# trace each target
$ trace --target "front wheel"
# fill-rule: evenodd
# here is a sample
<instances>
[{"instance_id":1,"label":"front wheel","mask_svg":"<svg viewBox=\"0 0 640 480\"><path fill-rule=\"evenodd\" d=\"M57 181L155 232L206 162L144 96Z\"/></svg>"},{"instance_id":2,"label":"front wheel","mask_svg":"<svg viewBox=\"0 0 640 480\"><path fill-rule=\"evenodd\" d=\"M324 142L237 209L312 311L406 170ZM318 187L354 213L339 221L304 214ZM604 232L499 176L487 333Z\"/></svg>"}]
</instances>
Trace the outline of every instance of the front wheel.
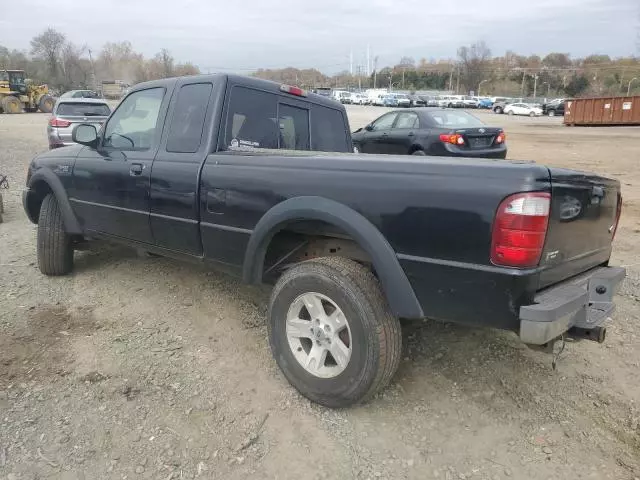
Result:
<instances>
[{"instance_id":1,"label":"front wheel","mask_svg":"<svg viewBox=\"0 0 640 480\"><path fill-rule=\"evenodd\" d=\"M73 267L73 248L71 236L65 232L61 210L56 198L53 194L48 194L44 199L41 206L39 215L37 235L37 256L39 269L44 274L50 276L58 276L65 275L71 272Z\"/></svg>"},{"instance_id":2,"label":"front wheel","mask_svg":"<svg viewBox=\"0 0 640 480\"><path fill-rule=\"evenodd\" d=\"M555 110L549 110L547 113L548 116L550 117L554 117L555 115Z\"/></svg>"},{"instance_id":3,"label":"front wheel","mask_svg":"<svg viewBox=\"0 0 640 480\"><path fill-rule=\"evenodd\" d=\"M38 105L38 109L43 113L51 113L55 104L55 102L53 98L49 95L43 95L39 100Z\"/></svg>"},{"instance_id":4,"label":"front wheel","mask_svg":"<svg viewBox=\"0 0 640 480\"><path fill-rule=\"evenodd\" d=\"M494 109L494 113L498 114L502 114L503 113L503 109L499 107L498 107Z\"/></svg>"},{"instance_id":5,"label":"front wheel","mask_svg":"<svg viewBox=\"0 0 640 480\"><path fill-rule=\"evenodd\" d=\"M510 110L508 113L509 116L513 116L514 114L513 110Z\"/></svg>"},{"instance_id":6,"label":"front wheel","mask_svg":"<svg viewBox=\"0 0 640 480\"><path fill-rule=\"evenodd\" d=\"M534 117L536 116L534 112L530 112L529 115L529 116L533 118Z\"/></svg>"},{"instance_id":7,"label":"front wheel","mask_svg":"<svg viewBox=\"0 0 640 480\"><path fill-rule=\"evenodd\" d=\"M360 146L356 144L353 144L353 152L357 154L362 152L361 151Z\"/></svg>"},{"instance_id":8,"label":"front wheel","mask_svg":"<svg viewBox=\"0 0 640 480\"><path fill-rule=\"evenodd\" d=\"M425 154L424 150L419 149L412 152L412 155L421 156L426 156L426 152Z\"/></svg>"},{"instance_id":9,"label":"front wheel","mask_svg":"<svg viewBox=\"0 0 640 480\"><path fill-rule=\"evenodd\" d=\"M268 324L270 345L276 361L287 379L302 395L319 404L330 407L345 407L369 399L388 384L397 369L400 360L402 341L399 320L392 315L377 280L368 268L348 259L339 257L324 257L297 264L285 272L276 284L270 299Z\"/></svg>"}]
</instances>

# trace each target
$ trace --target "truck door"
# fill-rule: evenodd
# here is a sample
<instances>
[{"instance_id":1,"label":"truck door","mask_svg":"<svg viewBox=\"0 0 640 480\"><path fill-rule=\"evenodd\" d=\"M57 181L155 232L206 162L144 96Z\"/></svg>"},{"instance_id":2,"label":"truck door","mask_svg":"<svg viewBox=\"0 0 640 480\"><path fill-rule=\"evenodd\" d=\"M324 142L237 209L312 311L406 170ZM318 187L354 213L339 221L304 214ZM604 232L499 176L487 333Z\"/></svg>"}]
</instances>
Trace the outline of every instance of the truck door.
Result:
<instances>
[{"instance_id":1,"label":"truck door","mask_svg":"<svg viewBox=\"0 0 640 480\"><path fill-rule=\"evenodd\" d=\"M164 85L133 92L122 101L105 125L100 145L95 149L86 147L81 150L74 165L72 189L69 193L74 210L85 229L145 243L153 243L149 221L149 193L151 166L160 141L160 135L171 93Z\"/></svg>"},{"instance_id":2,"label":"truck door","mask_svg":"<svg viewBox=\"0 0 640 480\"><path fill-rule=\"evenodd\" d=\"M176 86L169 110L162 140L151 171L150 202L150 223L154 241L157 246L198 256L202 255L202 245L199 228L199 220L198 181L200 168L207 155L208 139L211 129L204 126L210 124L213 109L210 103L215 85L211 82L197 82L192 79L180 80Z\"/></svg>"}]
</instances>

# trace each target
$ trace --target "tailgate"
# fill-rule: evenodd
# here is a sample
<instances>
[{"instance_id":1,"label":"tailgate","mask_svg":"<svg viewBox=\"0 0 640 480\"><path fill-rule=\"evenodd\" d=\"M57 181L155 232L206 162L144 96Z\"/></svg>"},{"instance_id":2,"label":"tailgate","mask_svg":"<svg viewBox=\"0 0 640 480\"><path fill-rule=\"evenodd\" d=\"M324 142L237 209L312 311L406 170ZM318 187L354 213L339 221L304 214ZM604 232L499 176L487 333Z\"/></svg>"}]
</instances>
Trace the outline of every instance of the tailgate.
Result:
<instances>
[{"instance_id":1,"label":"tailgate","mask_svg":"<svg viewBox=\"0 0 640 480\"><path fill-rule=\"evenodd\" d=\"M607 262L611 252L611 244L615 228L620 190L619 181L608 178L576 171L554 168L549 168L552 190L552 200L548 231L540 265L548 267L541 274L539 288L543 288L576 275L596 266Z\"/></svg>"}]
</instances>

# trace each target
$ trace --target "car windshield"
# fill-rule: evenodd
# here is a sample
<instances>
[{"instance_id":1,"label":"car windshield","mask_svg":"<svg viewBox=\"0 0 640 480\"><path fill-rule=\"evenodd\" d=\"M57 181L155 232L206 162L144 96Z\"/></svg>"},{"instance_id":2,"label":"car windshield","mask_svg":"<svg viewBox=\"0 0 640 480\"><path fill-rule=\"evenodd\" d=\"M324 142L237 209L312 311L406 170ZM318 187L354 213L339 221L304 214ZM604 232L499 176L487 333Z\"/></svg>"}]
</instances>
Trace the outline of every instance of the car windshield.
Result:
<instances>
[{"instance_id":1,"label":"car windshield","mask_svg":"<svg viewBox=\"0 0 640 480\"><path fill-rule=\"evenodd\" d=\"M438 126L454 128L477 127L485 126L478 118L465 112L457 111L442 110L444 111L432 112L427 115L433 120L433 122Z\"/></svg>"},{"instance_id":2,"label":"car windshield","mask_svg":"<svg viewBox=\"0 0 640 480\"><path fill-rule=\"evenodd\" d=\"M396 97L398 99L408 99L408 96L404 94L397 94Z\"/></svg>"},{"instance_id":3,"label":"car windshield","mask_svg":"<svg viewBox=\"0 0 640 480\"><path fill-rule=\"evenodd\" d=\"M61 116L108 116L110 113L110 109L107 104L89 103L77 103L65 102L59 104L56 110L56 115Z\"/></svg>"}]
</instances>

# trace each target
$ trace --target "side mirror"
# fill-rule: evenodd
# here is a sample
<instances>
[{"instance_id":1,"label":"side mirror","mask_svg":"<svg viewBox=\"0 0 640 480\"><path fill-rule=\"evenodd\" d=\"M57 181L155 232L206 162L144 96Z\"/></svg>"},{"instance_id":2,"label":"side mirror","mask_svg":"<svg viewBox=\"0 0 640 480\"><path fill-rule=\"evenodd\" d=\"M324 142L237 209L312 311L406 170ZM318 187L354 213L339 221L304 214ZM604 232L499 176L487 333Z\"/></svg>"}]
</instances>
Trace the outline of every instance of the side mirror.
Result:
<instances>
[{"instance_id":1,"label":"side mirror","mask_svg":"<svg viewBox=\"0 0 640 480\"><path fill-rule=\"evenodd\" d=\"M79 124L73 129L72 136L72 140L76 143L82 144L92 148L96 148L98 141L97 129L94 125L86 124Z\"/></svg>"},{"instance_id":2,"label":"side mirror","mask_svg":"<svg viewBox=\"0 0 640 480\"><path fill-rule=\"evenodd\" d=\"M371 131L373 130L373 126L370 124L366 126L365 125L365 130L367 131Z\"/></svg>"}]
</instances>

